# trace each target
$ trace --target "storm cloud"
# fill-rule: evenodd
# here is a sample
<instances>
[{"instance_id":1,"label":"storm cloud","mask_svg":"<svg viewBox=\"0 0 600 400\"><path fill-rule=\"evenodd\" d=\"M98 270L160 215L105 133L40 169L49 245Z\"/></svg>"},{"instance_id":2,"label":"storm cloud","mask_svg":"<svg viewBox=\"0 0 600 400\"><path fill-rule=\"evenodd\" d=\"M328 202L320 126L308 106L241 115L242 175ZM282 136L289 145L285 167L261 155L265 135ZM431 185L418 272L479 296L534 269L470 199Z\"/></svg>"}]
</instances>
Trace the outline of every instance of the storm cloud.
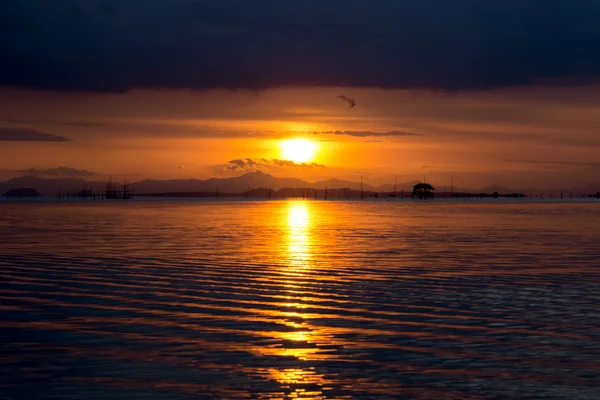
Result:
<instances>
[{"instance_id":1,"label":"storm cloud","mask_svg":"<svg viewBox=\"0 0 600 400\"><path fill-rule=\"evenodd\" d=\"M290 85L315 86L404 88L427 88L444 90L481 89L527 84L543 81L558 84L586 83L600 78L600 3L596 0L558 1L489 0L429 0L417 1L381 0L227 0L217 1L195 0L54 0L3 0L0 6L0 85L69 91L119 92L138 87L210 89L214 88L259 89Z\"/></svg>"},{"instance_id":2,"label":"storm cloud","mask_svg":"<svg viewBox=\"0 0 600 400\"><path fill-rule=\"evenodd\" d=\"M43 132L33 129L22 129L4 128L0 128L0 141L23 142L65 142L69 140L67 138L50 133Z\"/></svg>"}]
</instances>

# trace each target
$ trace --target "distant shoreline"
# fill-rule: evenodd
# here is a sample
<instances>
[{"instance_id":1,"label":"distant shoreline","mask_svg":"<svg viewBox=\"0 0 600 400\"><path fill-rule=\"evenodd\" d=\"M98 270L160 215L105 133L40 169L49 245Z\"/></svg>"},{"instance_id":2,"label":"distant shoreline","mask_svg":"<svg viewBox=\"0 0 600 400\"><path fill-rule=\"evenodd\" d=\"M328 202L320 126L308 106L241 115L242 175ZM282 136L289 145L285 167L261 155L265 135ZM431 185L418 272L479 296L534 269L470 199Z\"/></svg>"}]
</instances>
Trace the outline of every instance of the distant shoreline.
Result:
<instances>
[{"instance_id":1,"label":"distant shoreline","mask_svg":"<svg viewBox=\"0 0 600 400\"><path fill-rule=\"evenodd\" d=\"M438 199L493 198L503 198L533 200L565 200L588 199L596 199L600 198L599 194L582 196L571 196L567 195L550 197L530 197L521 193L473 193L463 192L461 193L436 193L433 198ZM269 199L269 193L262 189L257 189L244 193L189 192L176 192L136 194L136 197L190 198L252 198ZM398 193L394 194L389 192L370 192L366 191L361 195L360 191L344 189L329 189L327 195L329 200L345 199L346 200L390 200L411 199L411 193L407 192L402 194ZM325 191L321 190L308 189L304 191L299 189L295 195L289 195L289 190L281 191L273 191L271 194L271 199L324 199Z\"/></svg>"}]
</instances>

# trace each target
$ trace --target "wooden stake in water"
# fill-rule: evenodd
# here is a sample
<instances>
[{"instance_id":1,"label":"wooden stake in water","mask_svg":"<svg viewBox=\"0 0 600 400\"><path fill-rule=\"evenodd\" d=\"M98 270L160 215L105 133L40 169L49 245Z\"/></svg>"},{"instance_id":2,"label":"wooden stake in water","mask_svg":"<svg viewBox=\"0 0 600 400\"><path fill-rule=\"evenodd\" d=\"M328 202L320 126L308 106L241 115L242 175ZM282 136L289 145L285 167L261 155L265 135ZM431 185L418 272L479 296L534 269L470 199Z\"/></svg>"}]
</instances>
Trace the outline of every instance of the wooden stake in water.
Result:
<instances>
[{"instance_id":1,"label":"wooden stake in water","mask_svg":"<svg viewBox=\"0 0 600 400\"><path fill-rule=\"evenodd\" d=\"M360 197L362 201L364 199L363 186L363 177L361 176L360 193Z\"/></svg>"}]
</instances>

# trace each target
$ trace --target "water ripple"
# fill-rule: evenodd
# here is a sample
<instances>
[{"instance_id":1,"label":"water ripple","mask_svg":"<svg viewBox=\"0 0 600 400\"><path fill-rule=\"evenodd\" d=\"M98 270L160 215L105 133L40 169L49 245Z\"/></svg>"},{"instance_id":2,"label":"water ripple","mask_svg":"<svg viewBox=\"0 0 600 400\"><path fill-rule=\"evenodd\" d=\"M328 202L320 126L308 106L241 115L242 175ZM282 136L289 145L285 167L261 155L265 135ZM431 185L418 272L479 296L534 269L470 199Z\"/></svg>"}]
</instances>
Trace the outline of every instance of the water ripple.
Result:
<instances>
[{"instance_id":1,"label":"water ripple","mask_svg":"<svg viewBox=\"0 0 600 400\"><path fill-rule=\"evenodd\" d=\"M600 241L600 209L597 204L427 204L392 202L140 202L7 204L0 206L0 265L4 278L0 289L2 333L0 396L12 399L138 398L143 399L401 399L520 399L600 399Z\"/></svg>"}]
</instances>

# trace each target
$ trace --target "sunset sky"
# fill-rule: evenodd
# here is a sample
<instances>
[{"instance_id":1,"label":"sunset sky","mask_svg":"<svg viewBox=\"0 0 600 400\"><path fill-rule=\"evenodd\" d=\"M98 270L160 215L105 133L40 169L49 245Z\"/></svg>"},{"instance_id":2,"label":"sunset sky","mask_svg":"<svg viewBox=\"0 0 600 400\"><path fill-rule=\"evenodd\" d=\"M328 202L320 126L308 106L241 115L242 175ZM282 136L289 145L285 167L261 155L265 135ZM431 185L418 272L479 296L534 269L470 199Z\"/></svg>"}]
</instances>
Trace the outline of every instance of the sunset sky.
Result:
<instances>
[{"instance_id":1,"label":"sunset sky","mask_svg":"<svg viewBox=\"0 0 600 400\"><path fill-rule=\"evenodd\" d=\"M0 179L21 175L78 176L93 180L123 174L133 179L156 178L160 179L226 177L258 169L276 175L314 180L328 178L365 179L374 184L423 178L445 186L452 175L456 185L479 187L494 184L509 186L577 185L600 181L600 3L596 1L432 1L203 0L60 1L6 0L0 7Z\"/></svg>"}]
</instances>

